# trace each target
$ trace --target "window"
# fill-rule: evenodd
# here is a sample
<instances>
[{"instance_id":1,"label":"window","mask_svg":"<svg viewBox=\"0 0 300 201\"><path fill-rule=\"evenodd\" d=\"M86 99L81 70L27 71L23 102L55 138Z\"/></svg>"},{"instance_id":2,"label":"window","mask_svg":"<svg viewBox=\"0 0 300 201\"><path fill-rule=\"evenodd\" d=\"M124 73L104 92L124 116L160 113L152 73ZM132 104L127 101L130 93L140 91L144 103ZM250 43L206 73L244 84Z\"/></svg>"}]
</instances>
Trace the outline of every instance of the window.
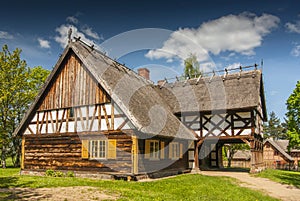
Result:
<instances>
[{"instance_id":1,"label":"window","mask_svg":"<svg viewBox=\"0 0 300 201\"><path fill-rule=\"evenodd\" d=\"M279 155L279 152L275 150L274 153L275 156Z\"/></svg>"},{"instance_id":2,"label":"window","mask_svg":"<svg viewBox=\"0 0 300 201\"><path fill-rule=\"evenodd\" d=\"M157 159L159 158L159 141L150 141L150 158Z\"/></svg>"},{"instance_id":3,"label":"window","mask_svg":"<svg viewBox=\"0 0 300 201\"><path fill-rule=\"evenodd\" d=\"M106 157L106 144L105 140L91 140L89 144L89 148L90 158L97 159L105 159Z\"/></svg>"},{"instance_id":4,"label":"window","mask_svg":"<svg viewBox=\"0 0 300 201\"><path fill-rule=\"evenodd\" d=\"M178 159L179 157L179 144L177 142L173 142L169 144L169 158L172 159Z\"/></svg>"},{"instance_id":5,"label":"window","mask_svg":"<svg viewBox=\"0 0 300 201\"><path fill-rule=\"evenodd\" d=\"M160 152L159 140L146 140L145 143L145 158L148 159L153 159L157 160L161 158L159 157L163 158L164 154L163 152L164 151ZM161 147L164 147L164 143L162 143Z\"/></svg>"},{"instance_id":6,"label":"window","mask_svg":"<svg viewBox=\"0 0 300 201\"><path fill-rule=\"evenodd\" d=\"M169 145L169 158L175 160L180 159L178 158L182 158L182 144L181 144L177 142L171 142Z\"/></svg>"},{"instance_id":7,"label":"window","mask_svg":"<svg viewBox=\"0 0 300 201\"><path fill-rule=\"evenodd\" d=\"M116 157L116 140L82 140L82 158L85 159L115 159Z\"/></svg>"}]
</instances>

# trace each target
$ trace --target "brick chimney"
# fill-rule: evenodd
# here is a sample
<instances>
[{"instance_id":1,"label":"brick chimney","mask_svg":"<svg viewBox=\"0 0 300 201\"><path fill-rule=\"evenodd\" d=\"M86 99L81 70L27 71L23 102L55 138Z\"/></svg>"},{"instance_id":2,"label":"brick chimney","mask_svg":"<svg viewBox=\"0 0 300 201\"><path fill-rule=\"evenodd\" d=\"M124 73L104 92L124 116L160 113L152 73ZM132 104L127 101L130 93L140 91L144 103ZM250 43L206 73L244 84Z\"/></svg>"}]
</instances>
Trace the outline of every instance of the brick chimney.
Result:
<instances>
[{"instance_id":1,"label":"brick chimney","mask_svg":"<svg viewBox=\"0 0 300 201\"><path fill-rule=\"evenodd\" d=\"M138 71L138 75L139 75L147 79L148 80L150 80L150 71L146 68L139 68Z\"/></svg>"}]
</instances>

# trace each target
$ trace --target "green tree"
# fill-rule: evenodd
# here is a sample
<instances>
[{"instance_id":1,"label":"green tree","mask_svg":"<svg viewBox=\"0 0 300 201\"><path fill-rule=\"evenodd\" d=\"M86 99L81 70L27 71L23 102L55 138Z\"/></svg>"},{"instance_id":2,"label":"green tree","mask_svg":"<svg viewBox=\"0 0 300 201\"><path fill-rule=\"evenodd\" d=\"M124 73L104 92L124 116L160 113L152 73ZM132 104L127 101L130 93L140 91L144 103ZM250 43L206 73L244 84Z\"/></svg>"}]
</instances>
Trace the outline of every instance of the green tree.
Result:
<instances>
[{"instance_id":1,"label":"green tree","mask_svg":"<svg viewBox=\"0 0 300 201\"><path fill-rule=\"evenodd\" d=\"M0 54L0 143L2 167L5 168L6 166L5 160L8 156L12 157L14 165L17 166L20 164L20 152L21 140L20 136L14 136L13 133L20 122L24 114L34 99L37 94L39 89L49 74L49 71L44 69L41 67L29 68L24 60L20 59L21 50L17 48L14 52L10 52L7 45L4 45Z\"/></svg>"},{"instance_id":2,"label":"green tree","mask_svg":"<svg viewBox=\"0 0 300 201\"><path fill-rule=\"evenodd\" d=\"M289 141L289 149L294 148L300 148L300 81L298 81L294 90L287 100L286 104L287 106L287 111L286 115L287 119L287 133Z\"/></svg>"},{"instance_id":3,"label":"green tree","mask_svg":"<svg viewBox=\"0 0 300 201\"><path fill-rule=\"evenodd\" d=\"M269 118L268 122L264 124L264 137L265 139L270 138L272 138L276 140L283 139L287 139L286 130L284 124L285 123L281 123L280 119L277 117L274 111L273 111L269 114Z\"/></svg>"},{"instance_id":4,"label":"green tree","mask_svg":"<svg viewBox=\"0 0 300 201\"><path fill-rule=\"evenodd\" d=\"M195 54L190 54L190 56L184 60L184 67L185 65L184 71L184 75L182 75L186 78L193 78L197 77L201 75L200 69L200 65Z\"/></svg>"}]
</instances>

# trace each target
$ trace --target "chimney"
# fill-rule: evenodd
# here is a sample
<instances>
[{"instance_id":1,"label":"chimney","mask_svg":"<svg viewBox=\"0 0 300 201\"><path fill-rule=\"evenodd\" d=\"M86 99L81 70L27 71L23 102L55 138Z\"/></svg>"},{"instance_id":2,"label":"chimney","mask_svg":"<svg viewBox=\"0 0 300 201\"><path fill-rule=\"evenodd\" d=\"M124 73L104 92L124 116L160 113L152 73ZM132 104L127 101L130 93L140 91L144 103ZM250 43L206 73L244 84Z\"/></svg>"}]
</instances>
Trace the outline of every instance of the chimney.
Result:
<instances>
[{"instance_id":1,"label":"chimney","mask_svg":"<svg viewBox=\"0 0 300 201\"><path fill-rule=\"evenodd\" d=\"M162 86L164 84L165 80L158 80L157 83L158 86Z\"/></svg>"},{"instance_id":2,"label":"chimney","mask_svg":"<svg viewBox=\"0 0 300 201\"><path fill-rule=\"evenodd\" d=\"M138 75L142 76L143 77L148 80L150 80L150 71L146 68L139 68L138 71Z\"/></svg>"}]
</instances>

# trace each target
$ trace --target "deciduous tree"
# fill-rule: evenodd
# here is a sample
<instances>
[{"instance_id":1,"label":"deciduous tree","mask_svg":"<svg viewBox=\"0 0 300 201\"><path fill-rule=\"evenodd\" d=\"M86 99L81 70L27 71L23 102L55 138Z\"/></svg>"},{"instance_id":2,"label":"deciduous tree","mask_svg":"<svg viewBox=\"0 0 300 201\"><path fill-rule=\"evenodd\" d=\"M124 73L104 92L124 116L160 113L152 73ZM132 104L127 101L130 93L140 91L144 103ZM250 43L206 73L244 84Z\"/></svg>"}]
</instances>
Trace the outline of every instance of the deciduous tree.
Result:
<instances>
[{"instance_id":1,"label":"deciduous tree","mask_svg":"<svg viewBox=\"0 0 300 201\"><path fill-rule=\"evenodd\" d=\"M288 129L287 133L289 140L289 149L294 148L300 148L300 81L298 81L295 88L292 93L287 100L286 104L287 106L287 111L286 115L287 119L287 125Z\"/></svg>"},{"instance_id":2,"label":"deciduous tree","mask_svg":"<svg viewBox=\"0 0 300 201\"><path fill-rule=\"evenodd\" d=\"M20 147L21 141L20 136L13 136L14 131L37 94L38 91L44 81L49 74L49 71L39 67L31 68L27 67L26 61L20 58L21 50L17 48L12 52L10 52L7 45L4 45L0 54L0 141L1 155L2 167L5 168L6 166L5 160L8 155L12 156L14 165L19 165Z\"/></svg>"}]
</instances>

